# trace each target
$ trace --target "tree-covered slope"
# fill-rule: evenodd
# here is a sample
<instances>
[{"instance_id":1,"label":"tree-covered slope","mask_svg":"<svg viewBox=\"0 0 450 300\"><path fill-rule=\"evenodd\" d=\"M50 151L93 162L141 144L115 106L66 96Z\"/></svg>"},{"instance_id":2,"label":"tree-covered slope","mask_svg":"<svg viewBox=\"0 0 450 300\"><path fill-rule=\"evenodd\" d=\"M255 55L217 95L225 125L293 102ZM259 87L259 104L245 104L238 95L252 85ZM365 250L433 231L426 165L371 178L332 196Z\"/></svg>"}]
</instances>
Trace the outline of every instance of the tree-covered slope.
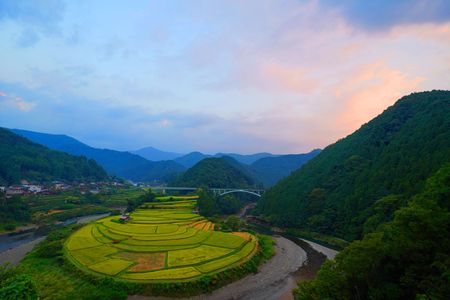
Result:
<instances>
[{"instance_id":1,"label":"tree-covered slope","mask_svg":"<svg viewBox=\"0 0 450 300\"><path fill-rule=\"evenodd\" d=\"M135 181L142 181L165 180L169 179L176 174L185 170L183 166L173 161L160 161L156 162L150 161L140 156L128 152L124 152L106 149L99 149L91 147L71 137L64 135L58 135L34 132L23 130L13 129L12 131L33 141L48 147L52 149L61 151L75 155L81 155L93 159L99 164L104 167L107 172L117 176Z\"/></svg>"},{"instance_id":2,"label":"tree-covered slope","mask_svg":"<svg viewBox=\"0 0 450 300\"><path fill-rule=\"evenodd\" d=\"M41 145L36 144L4 128L0 128L0 184L9 184L18 183L22 179L41 182L56 180L78 181L102 180L106 180L108 177L106 173L95 161L87 159L83 157L78 157L57 151L51 150Z\"/></svg>"},{"instance_id":3,"label":"tree-covered slope","mask_svg":"<svg viewBox=\"0 0 450 300\"><path fill-rule=\"evenodd\" d=\"M249 187L255 184L254 180L248 175L235 166L240 164L231 157L223 157L219 158L205 158L189 169L172 183L177 186L196 187L215 187L219 188L236 187Z\"/></svg>"},{"instance_id":4,"label":"tree-covered slope","mask_svg":"<svg viewBox=\"0 0 450 300\"><path fill-rule=\"evenodd\" d=\"M320 149L316 149L308 153L302 154L294 154L284 155L265 157L258 160L251 164L251 168L253 171L254 175L259 181L263 183L265 187L270 187L277 183L281 179L291 174L290 173L299 168L308 161L319 153L320 153Z\"/></svg>"},{"instance_id":5,"label":"tree-covered slope","mask_svg":"<svg viewBox=\"0 0 450 300\"><path fill-rule=\"evenodd\" d=\"M450 272L450 164L446 164L440 168L438 172L428 180L424 191L410 199L406 206L396 211L393 220L382 225L359 241L355 241L337 255L335 260L325 262L314 281L301 283L299 287L294 293L296 300L305 299L447 299L450 294L449 276Z\"/></svg>"},{"instance_id":6,"label":"tree-covered slope","mask_svg":"<svg viewBox=\"0 0 450 300\"><path fill-rule=\"evenodd\" d=\"M265 193L259 205L259 210L280 225L300 227L335 235L351 240L360 236L363 223L376 212L375 202L384 197L390 196L389 208L402 206L402 199L417 193L423 188L425 180L446 162L450 162L450 91L432 91L412 94L401 99L393 106L349 136L327 147L318 155Z\"/></svg>"}]
</instances>

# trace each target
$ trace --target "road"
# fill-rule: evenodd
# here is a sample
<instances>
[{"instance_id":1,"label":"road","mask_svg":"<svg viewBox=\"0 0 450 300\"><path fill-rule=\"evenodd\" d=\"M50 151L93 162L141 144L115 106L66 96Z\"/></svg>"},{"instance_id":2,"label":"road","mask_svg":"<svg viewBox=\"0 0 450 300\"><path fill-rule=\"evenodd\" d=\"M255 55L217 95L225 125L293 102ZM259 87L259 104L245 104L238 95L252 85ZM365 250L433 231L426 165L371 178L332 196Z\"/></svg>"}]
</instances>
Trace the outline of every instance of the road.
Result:
<instances>
[{"instance_id":1,"label":"road","mask_svg":"<svg viewBox=\"0 0 450 300\"><path fill-rule=\"evenodd\" d=\"M183 299L196 300L256 300L276 300L289 293L296 285L295 279L291 274L299 269L306 260L306 255L305 251L293 242L283 237L274 237L276 244L276 254L267 262L261 266L258 273L250 275L240 280L225 286L211 293ZM182 298L152 297L138 296L129 296L127 300L167 300L176 299L180 300Z\"/></svg>"}]
</instances>

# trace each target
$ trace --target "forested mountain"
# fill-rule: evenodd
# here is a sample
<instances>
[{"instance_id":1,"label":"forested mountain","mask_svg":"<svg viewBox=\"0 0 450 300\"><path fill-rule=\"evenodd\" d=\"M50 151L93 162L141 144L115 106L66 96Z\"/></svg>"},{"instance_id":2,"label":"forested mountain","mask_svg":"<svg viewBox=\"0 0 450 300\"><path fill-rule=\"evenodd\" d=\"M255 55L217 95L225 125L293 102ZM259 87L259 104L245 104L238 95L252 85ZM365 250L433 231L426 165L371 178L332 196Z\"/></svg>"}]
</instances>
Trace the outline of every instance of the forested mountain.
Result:
<instances>
[{"instance_id":1,"label":"forested mountain","mask_svg":"<svg viewBox=\"0 0 450 300\"><path fill-rule=\"evenodd\" d=\"M255 185L255 181L248 175L237 167L235 166L240 164L231 157L222 157L218 158L206 158L201 161L181 175L178 179L172 183L177 186L198 187L215 187L219 188L236 187L249 187Z\"/></svg>"},{"instance_id":2,"label":"forested mountain","mask_svg":"<svg viewBox=\"0 0 450 300\"><path fill-rule=\"evenodd\" d=\"M153 147L147 147L137 150L133 151L129 151L134 154L139 155L144 158L151 161L156 161L173 160L179 157L183 156L183 154L178 153L168 152L157 149Z\"/></svg>"},{"instance_id":3,"label":"forested mountain","mask_svg":"<svg viewBox=\"0 0 450 300\"><path fill-rule=\"evenodd\" d=\"M12 184L20 182L21 179L40 182L58 180L76 181L107 180L108 177L106 173L95 161L80 157L73 156L66 153L51 150L41 145L36 144L4 128L0 128L0 184Z\"/></svg>"},{"instance_id":4,"label":"forested mountain","mask_svg":"<svg viewBox=\"0 0 450 300\"><path fill-rule=\"evenodd\" d=\"M270 153L262 152L263 153L258 153L245 155L233 153L219 153L215 154L215 157L222 157L227 156L232 158L241 163L245 164L250 165L259 160L262 159L269 157L275 157L278 155L274 155Z\"/></svg>"},{"instance_id":5,"label":"forested mountain","mask_svg":"<svg viewBox=\"0 0 450 300\"><path fill-rule=\"evenodd\" d=\"M207 155L200 152L191 152L191 153L184 155L175 159L174 161L178 163L187 168L190 168L202 160L206 158L211 157L210 155Z\"/></svg>"},{"instance_id":6,"label":"forested mountain","mask_svg":"<svg viewBox=\"0 0 450 300\"><path fill-rule=\"evenodd\" d=\"M99 164L104 167L109 174L136 181L142 181L165 180L169 179L176 174L185 170L183 166L173 161L159 161L157 162L149 161L140 156L126 152L104 149L99 149L88 146L71 137L64 135L59 135L40 133L23 130L12 129L12 131L29 139L35 142L43 145L55 150L66 152L75 155L81 155L93 159Z\"/></svg>"},{"instance_id":7,"label":"forested mountain","mask_svg":"<svg viewBox=\"0 0 450 300\"><path fill-rule=\"evenodd\" d=\"M270 154L265 152L261 153L251 154L245 155L233 153L217 153L213 155L205 154L198 152L191 152L191 153L181 156L174 160L187 168L189 168L193 166L200 161L206 158L211 157L230 157L234 159L240 163L249 165L260 159L268 157L276 157L277 155Z\"/></svg>"},{"instance_id":8,"label":"forested mountain","mask_svg":"<svg viewBox=\"0 0 450 300\"><path fill-rule=\"evenodd\" d=\"M300 283L299 287L294 293L296 299L447 299L450 294L450 287L448 274L450 274L450 164L446 164L440 168L436 174L428 180L424 191L407 201L407 206L396 211L393 220L382 225L373 232L368 234L360 241L355 241L338 254L335 260L325 262L314 281Z\"/></svg>"},{"instance_id":9,"label":"forested mountain","mask_svg":"<svg viewBox=\"0 0 450 300\"><path fill-rule=\"evenodd\" d=\"M360 237L363 231L363 225L366 221L366 231L370 231L380 223L390 218L395 210L404 205L407 199L422 190L426 179L433 174L445 163L450 161L450 91L433 91L412 94L401 99L394 105L350 135L329 146L299 169L266 192L258 207L259 211L279 225L299 227L334 235L350 240Z\"/></svg>"},{"instance_id":10,"label":"forested mountain","mask_svg":"<svg viewBox=\"0 0 450 300\"><path fill-rule=\"evenodd\" d=\"M294 154L284 155L265 157L258 160L251 164L251 168L253 171L255 178L259 181L263 183L265 187L271 187L281 179L289 175L293 171L299 168L309 160L315 156L320 153L320 149L316 149L308 153L302 154Z\"/></svg>"}]
</instances>

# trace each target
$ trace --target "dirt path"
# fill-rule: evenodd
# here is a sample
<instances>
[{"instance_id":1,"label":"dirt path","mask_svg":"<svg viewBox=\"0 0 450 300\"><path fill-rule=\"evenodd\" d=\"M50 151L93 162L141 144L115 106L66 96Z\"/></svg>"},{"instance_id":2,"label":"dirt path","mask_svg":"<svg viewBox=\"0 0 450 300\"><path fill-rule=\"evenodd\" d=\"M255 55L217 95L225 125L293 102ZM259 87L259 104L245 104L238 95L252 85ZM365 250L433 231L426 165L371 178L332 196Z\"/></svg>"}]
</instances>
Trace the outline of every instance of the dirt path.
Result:
<instances>
[{"instance_id":1,"label":"dirt path","mask_svg":"<svg viewBox=\"0 0 450 300\"><path fill-rule=\"evenodd\" d=\"M202 295L183 299L198 300L256 300L276 300L289 293L296 285L295 279L290 274L296 271L302 266L306 259L306 252L292 241L282 237L273 237L276 241L276 253L274 257L262 266L257 274L250 275L238 281L223 287L209 294ZM165 300L176 299L180 300L180 298L131 296L127 300Z\"/></svg>"}]
</instances>

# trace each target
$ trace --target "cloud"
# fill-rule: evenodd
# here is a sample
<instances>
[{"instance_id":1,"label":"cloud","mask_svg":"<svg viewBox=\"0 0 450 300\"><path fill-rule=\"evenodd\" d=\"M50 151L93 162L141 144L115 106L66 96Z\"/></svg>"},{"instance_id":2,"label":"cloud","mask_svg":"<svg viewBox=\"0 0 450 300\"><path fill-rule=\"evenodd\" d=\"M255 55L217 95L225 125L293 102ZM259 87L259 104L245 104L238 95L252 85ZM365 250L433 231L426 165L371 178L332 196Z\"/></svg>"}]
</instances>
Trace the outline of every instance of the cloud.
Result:
<instances>
[{"instance_id":1,"label":"cloud","mask_svg":"<svg viewBox=\"0 0 450 300\"><path fill-rule=\"evenodd\" d=\"M425 17L417 17L409 10L418 8L421 1L411 1L413 7L400 14L404 1L320 1L243 1L230 5L227 0L212 3L207 1L194 6L181 2L145 2L113 3L105 11L99 2L65 3L50 21L37 8L39 17L24 17L32 12L22 9L20 14L0 12L0 20L10 31L0 32L2 64L0 71L0 89L9 95L20 95L34 105L20 104L0 97L0 121L4 126L70 134L94 146L127 149L151 145L179 151L209 151L250 152L269 151L281 153L300 152L327 145L348 134L378 114L400 97L413 91L450 88L450 23L433 8L424 7ZM17 47L15 39L28 29L33 30L40 39L31 51ZM53 27L62 39L44 38L45 32ZM117 19L128 19L126 23L116 26ZM25 2L27 6L33 7L42 2Z\"/></svg>"},{"instance_id":2,"label":"cloud","mask_svg":"<svg viewBox=\"0 0 450 300\"><path fill-rule=\"evenodd\" d=\"M17 38L15 38L17 46L25 48L32 47L40 41L42 36L57 36L61 35L61 31L60 24L63 18L65 7L64 3L59 0L40 0L36 1L30 0L22 0L20 1L0 1L0 22L11 21L15 23L18 27L20 32Z\"/></svg>"},{"instance_id":3,"label":"cloud","mask_svg":"<svg viewBox=\"0 0 450 300\"><path fill-rule=\"evenodd\" d=\"M18 110L22 112L28 112L33 109L36 105L34 102L25 100L21 97L19 96L15 96L14 94L3 92L0 91L0 97L2 97L0 100L0 112L2 111L6 113L11 109Z\"/></svg>"},{"instance_id":4,"label":"cloud","mask_svg":"<svg viewBox=\"0 0 450 300\"><path fill-rule=\"evenodd\" d=\"M394 102L403 96L420 90L419 85L427 79L419 77L412 77L388 66L383 61L376 61L376 62L362 66L348 75L346 79L339 83L334 90L335 97L342 104L342 111L337 113L336 121L336 125L351 131L358 129L361 125L375 117L388 107L394 104Z\"/></svg>"},{"instance_id":5,"label":"cloud","mask_svg":"<svg viewBox=\"0 0 450 300\"><path fill-rule=\"evenodd\" d=\"M17 46L25 48L30 47L36 44L39 40L40 39L38 35L34 30L30 28L27 28L23 30L17 41Z\"/></svg>"},{"instance_id":6,"label":"cloud","mask_svg":"<svg viewBox=\"0 0 450 300\"><path fill-rule=\"evenodd\" d=\"M166 128L171 126L172 124L172 122L171 121L167 119L164 119L160 121L159 120L158 125L161 127Z\"/></svg>"},{"instance_id":7,"label":"cloud","mask_svg":"<svg viewBox=\"0 0 450 300\"><path fill-rule=\"evenodd\" d=\"M59 28L57 27L62 18L65 7L64 3L59 0L40 0L36 1L32 0L23 0L19 1L0 1L0 20L4 20L8 19L13 20L25 25L33 27L44 33L55 33Z\"/></svg>"},{"instance_id":8,"label":"cloud","mask_svg":"<svg viewBox=\"0 0 450 300\"><path fill-rule=\"evenodd\" d=\"M324 8L329 7L334 7L340 13L344 15L347 21L357 27L361 27L367 30L372 31L386 30L399 25L412 24L433 23L438 24L450 21L450 1L444 0L397 0L393 1L389 0L364 1L356 0L338 1L332 0L319 0Z\"/></svg>"},{"instance_id":9,"label":"cloud","mask_svg":"<svg viewBox=\"0 0 450 300\"><path fill-rule=\"evenodd\" d=\"M21 99L19 100L14 101L15 104L18 109L24 112L27 112L31 110L35 107L35 103L31 102L26 102Z\"/></svg>"}]
</instances>

